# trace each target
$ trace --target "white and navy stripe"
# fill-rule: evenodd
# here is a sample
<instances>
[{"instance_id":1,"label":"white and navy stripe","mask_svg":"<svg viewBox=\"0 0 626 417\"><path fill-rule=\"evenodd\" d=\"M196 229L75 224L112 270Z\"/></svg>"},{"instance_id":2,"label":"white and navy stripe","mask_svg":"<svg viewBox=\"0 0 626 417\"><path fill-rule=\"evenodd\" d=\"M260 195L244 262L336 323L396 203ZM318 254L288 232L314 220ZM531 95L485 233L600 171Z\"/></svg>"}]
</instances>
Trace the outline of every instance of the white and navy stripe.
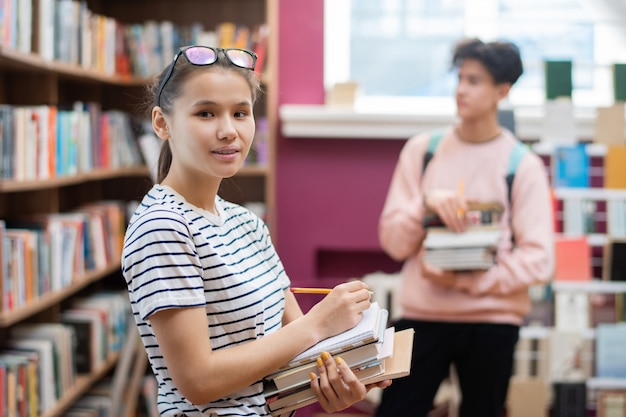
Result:
<instances>
[{"instance_id":1,"label":"white and navy stripe","mask_svg":"<svg viewBox=\"0 0 626 417\"><path fill-rule=\"evenodd\" d=\"M220 215L216 216L190 204L169 187L155 185L144 198L130 222L125 238L122 260L123 272L128 288L133 313L153 370L159 383L159 410L162 416L267 416L260 382L219 401L201 405L193 405L182 396L173 384L149 322L150 316L160 310L173 308L204 307L209 323L208 332L213 350L220 349L254 340L280 328L284 307L283 291L290 286L290 282L272 244L266 225L246 208L216 198L216 207Z\"/></svg>"}]
</instances>

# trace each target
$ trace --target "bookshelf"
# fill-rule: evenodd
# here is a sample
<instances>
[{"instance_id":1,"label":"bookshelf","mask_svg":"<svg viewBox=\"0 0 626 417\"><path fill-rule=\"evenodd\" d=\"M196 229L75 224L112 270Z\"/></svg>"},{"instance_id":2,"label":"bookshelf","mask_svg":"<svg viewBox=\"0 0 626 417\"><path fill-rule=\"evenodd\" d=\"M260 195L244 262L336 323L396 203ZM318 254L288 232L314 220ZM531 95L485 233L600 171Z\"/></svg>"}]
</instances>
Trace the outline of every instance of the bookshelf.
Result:
<instances>
[{"instance_id":1,"label":"bookshelf","mask_svg":"<svg viewBox=\"0 0 626 417\"><path fill-rule=\"evenodd\" d=\"M234 177L224 181L220 193L225 199L241 204L254 203L255 207L261 206L270 229L275 229L274 202L274 146L277 100L275 80L278 7L278 0L184 0L173 2L166 0L88 0L84 2L69 0L34 0L22 2L30 4L30 47L25 49L4 39L0 44L0 115L23 108L40 118L34 108L45 108L41 114L64 110L87 117L93 109L86 104L96 103L98 115L115 111L131 116L132 140L137 138L135 118L139 119L145 87L154 74L123 72L124 66L117 61L110 61L106 46L102 56L83 63L81 55L70 59L53 55L58 52L48 48L40 19L46 15L44 7L65 3L64 7L75 7L79 12L128 26L135 25L145 27L150 22L169 22L175 26L199 25L210 31L226 21L253 28L263 25L270 29L265 42L266 57L261 76L263 92L255 110L258 127L263 126L264 149ZM28 218L66 214L98 202L115 201L124 206L123 214L125 222L134 205L152 185L149 169L141 162L100 163L99 149L91 141L86 164L78 155L67 172L47 171L48 164L39 156L43 151L51 161L58 155L37 141L27 141L21 146L25 168L19 168L15 148L5 148L6 136L0 136L0 159L12 155L11 168L5 168L7 159L1 159L0 180L0 220L8 229L17 228L16 222ZM70 282L56 288L39 288L40 292L15 305L4 302L11 275L0 268L0 286L3 300L0 304L0 336L5 340L10 337L12 329L24 323L60 322L62 311L76 299L90 292L97 292L109 281L121 282L119 257L114 253L104 264L84 266L79 272L72 270ZM53 407L41 410L40 416L54 417L63 415L97 383L119 366L120 352L115 352L87 374L77 374L74 383L57 400ZM173 51L163 51L163 68L174 55ZM0 248L0 260L5 265L7 251L4 243ZM102 135L101 124L88 124L92 129ZM36 133L44 129L42 119L38 119ZM33 130L28 130L22 138L32 138ZM5 243L7 235L0 230L0 237ZM85 108L74 107L77 102L84 104ZM65 40L72 46L74 36ZM91 53L100 52L99 47L93 47ZM76 138L76 153L81 149ZM128 392L139 392L130 386ZM135 410L125 410L126 416ZM34 148L37 156L31 157Z\"/></svg>"}]
</instances>

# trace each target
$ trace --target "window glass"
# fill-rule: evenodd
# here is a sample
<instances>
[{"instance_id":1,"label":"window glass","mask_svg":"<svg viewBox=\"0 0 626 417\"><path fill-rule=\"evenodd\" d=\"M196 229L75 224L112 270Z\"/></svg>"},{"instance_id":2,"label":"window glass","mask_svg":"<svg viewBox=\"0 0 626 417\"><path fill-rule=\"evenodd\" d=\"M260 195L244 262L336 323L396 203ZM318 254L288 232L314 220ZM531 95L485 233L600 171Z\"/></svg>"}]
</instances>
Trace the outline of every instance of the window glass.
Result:
<instances>
[{"instance_id":1,"label":"window glass","mask_svg":"<svg viewBox=\"0 0 626 417\"><path fill-rule=\"evenodd\" d=\"M433 98L452 96L456 76L450 69L451 52L455 43L463 37L478 37L485 41L500 39L512 41L520 47L525 71L510 95L513 104L538 105L544 101L544 79L543 64L545 60L571 60L573 64L574 99L593 106L610 104L612 97L611 63L624 62L626 55L626 32L619 14L626 9L615 10L615 0L325 0L325 84L328 89L336 82L355 81L359 84L361 96L367 98L403 99L419 97Z\"/></svg>"}]
</instances>

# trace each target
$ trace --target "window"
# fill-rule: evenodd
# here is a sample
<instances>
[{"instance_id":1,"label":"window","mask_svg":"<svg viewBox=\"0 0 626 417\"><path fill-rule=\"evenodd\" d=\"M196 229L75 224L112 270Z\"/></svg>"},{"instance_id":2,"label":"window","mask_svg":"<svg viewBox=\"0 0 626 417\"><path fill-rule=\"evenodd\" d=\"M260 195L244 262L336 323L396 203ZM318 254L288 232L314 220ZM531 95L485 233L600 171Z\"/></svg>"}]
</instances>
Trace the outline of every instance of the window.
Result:
<instances>
[{"instance_id":1,"label":"window","mask_svg":"<svg viewBox=\"0 0 626 417\"><path fill-rule=\"evenodd\" d=\"M382 102L397 103L411 103L422 97L450 103L457 77L450 69L451 52L456 41L463 37L478 37L485 41L500 39L512 41L520 47L525 69L524 73L511 92L510 101L515 106L540 106L544 99L544 81L543 62L550 59L564 59L573 61L574 102L576 106L591 107L611 104L613 100L611 65L616 62L626 62L626 31L623 23L626 18L626 2L610 0L325 0L325 84L327 88L338 82L356 81L360 88L359 104L380 106Z\"/></svg>"}]
</instances>

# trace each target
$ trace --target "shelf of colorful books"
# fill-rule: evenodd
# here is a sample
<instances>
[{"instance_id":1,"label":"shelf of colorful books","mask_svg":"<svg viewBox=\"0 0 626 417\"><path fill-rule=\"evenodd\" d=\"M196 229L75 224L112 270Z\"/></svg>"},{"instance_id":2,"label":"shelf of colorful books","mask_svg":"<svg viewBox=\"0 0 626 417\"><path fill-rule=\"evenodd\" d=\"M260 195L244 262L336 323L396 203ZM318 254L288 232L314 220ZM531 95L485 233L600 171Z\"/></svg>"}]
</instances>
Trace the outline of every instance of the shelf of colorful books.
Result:
<instances>
[{"instance_id":1,"label":"shelf of colorful books","mask_svg":"<svg viewBox=\"0 0 626 417\"><path fill-rule=\"evenodd\" d=\"M89 390L93 384L102 379L108 372L114 368L119 358L120 353L115 353L106 361L107 362L95 371L87 375L77 375L75 384L57 403L53 409L45 411L40 417L56 417L65 415L65 411L69 407L79 398Z\"/></svg>"},{"instance_id":2,"label":"shelf of colorful books","mask_svg":"<svg viewBox=\"0 0 626 417\"><path fill-rule=\"evenodd\" d=\"M72 284L58 291L52 291L39 296L26 304L6 311L0 311L0 327L6 327L17 323L33 315L58 304L69 297L92 283L96 282L116 271L120 270L120 263L114 263L103 269L93 271L89 271L81 277L77 277Z\"/></svg>"},{"instance_id":3,"label":"shelf of colorful books","mask_svg":"<svg viewBox=\"0 0 626 417\"><path fill-rule=\"evenodd\" d=\"M109 179L128 177L149 177L149 169L145 166L134 166L132 167L126 167L110 169L98 169L88 172L80 173L76 175L54 177L47 179L40 179L20 181L10 180L0 180L0 193L31 191L56 188Z\"/></svg>"},{"instance_id":4,"label":"shelf of colorful books","mask_svg":"<svg viewBox=\"0 0 626 417\"><path fill-rule=\"evenodd\" d=\"M594 279L589 281L556 281L552 282L552 287L553 291L564 292L604 293L605 294L609 294L626 293L626 281L606 281Z\"/></svg>"}]
</instances>

